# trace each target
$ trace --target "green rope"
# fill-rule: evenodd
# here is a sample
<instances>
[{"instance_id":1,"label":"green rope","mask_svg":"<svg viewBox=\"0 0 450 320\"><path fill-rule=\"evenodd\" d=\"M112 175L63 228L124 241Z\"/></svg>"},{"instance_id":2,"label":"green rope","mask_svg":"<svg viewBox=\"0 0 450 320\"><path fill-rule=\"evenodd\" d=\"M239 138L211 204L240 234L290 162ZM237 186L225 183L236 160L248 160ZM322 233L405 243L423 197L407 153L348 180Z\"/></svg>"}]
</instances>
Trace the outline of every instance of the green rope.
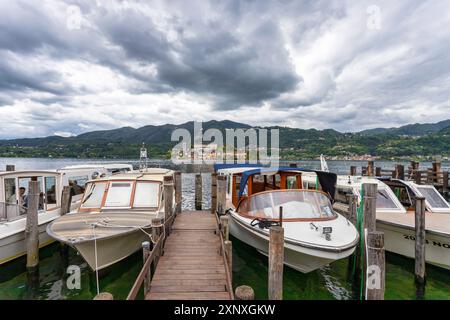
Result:
<instances>
[{"instance_id":1,"label":"green rope","mask_svg":"<svg viewBox=\"0 0 450 320\"><path fill-rule=\"evenodd\" d=\"M364 226L363 222L364 208L364 191L362 187L361 185L360 196L361 200L357 209L357 216L356 227L360 234L360 243L359 247L360 253L359 251L360 257L360 263L365 260L364 259L364 254L363 250L364 244ZM363 290L364 272L363 268L361 268L360 291L360 300L362 300L363 294ZM359 253L355 253L353 258L353 262L352 275L354 277L356 273L356 262L357 254Z\"/></svg>"}]
</instances>

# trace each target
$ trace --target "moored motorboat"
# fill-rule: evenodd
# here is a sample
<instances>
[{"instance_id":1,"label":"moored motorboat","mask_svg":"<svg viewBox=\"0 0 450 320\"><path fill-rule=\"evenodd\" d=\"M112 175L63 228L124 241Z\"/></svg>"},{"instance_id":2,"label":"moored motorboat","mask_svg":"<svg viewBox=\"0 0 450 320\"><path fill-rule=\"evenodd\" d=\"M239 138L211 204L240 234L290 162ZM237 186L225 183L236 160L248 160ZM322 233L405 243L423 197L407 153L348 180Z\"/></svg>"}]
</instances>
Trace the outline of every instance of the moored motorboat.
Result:
<instances>
[{"instance_id":1,"label":"moored motorboat","mask_svg":"<svg viewBox=\"0 0 450 320\"><path fill-rule=\"evenodd\" d=\"M252 246L264 255L268 255L269 239L269 226L281 223L284 229L285 244L284 261L286 265L304 273L310 272L337 260L347 257L353 253L359 237L356 228L344 217L334 212L332 205L336 175L327 172L313 171L296 168L269 168L242 166L216 165L217 174L227 176L227 211L230 216L230 233L240 240ZM322 187L322 191L316 190L307 190L302 188L302 176L306 171L316 174L318 182ZM282 217L280 217L280 207L282 207Z\"/></svg>"},{"instance_id":2,"label":"moored motorboat","mask_svg":"<svg viewBox=\"0 0 450 320\"><path fill-rule=\"evenodd\" d=\"M376 229L384 233L385 250L411 258L415 257L415 198L423 195L426 199L425 227L426 235L425 257L426 262L450 270L450 206L432 185L418 185L413 182L387 178L360 177L354 176L339 176L337 180L335 210L343 214L348 212L348 195L356 195L361 202L362 183L375 183L378 187L376 219ZM314 178L305 178L304 183L307 187L314 188Z\"/></svg>"},{"instance_id":3,"label":"moored motorboat","mask_svg":"<svg viewBox=\"0 0 450 320\"><path fill-rule=\"evenodd\" d=\"M149 235L152 225L152 218L164 218L164 205L162 189L163 181L165 176L173 176L174 172L170 170L158 168L150 168L142 172L131 172L102 178L88 182L80 206L76 211L61 217L48 225L47 232L51 237L76 249L82 256L93 270L101 270L127 257L139 249L143 241L150 241Z\"/></svg>"},{"instance_id":4,"label":"moored motorboat","mask_svg":"<svg viewBox=\"0 0 450 320\"><path fill-rule=\"evenodd\" d=\"M84 184L88 180L107 173L99 168L91 169L34 170L0 172L0 264L8 262L22 256L26 253L25 240L25 234L26 220L28 209L28 189L30 181L38 181L40 193L39 197L38 212L39 247L43 247L53 242L46 232L46 225L61 216L61 198L63 187L68 186L70 187L72 198L71 208L75 208L79 203L81 199L81 194L84 190Z\"/></svg>"}]
</instances>

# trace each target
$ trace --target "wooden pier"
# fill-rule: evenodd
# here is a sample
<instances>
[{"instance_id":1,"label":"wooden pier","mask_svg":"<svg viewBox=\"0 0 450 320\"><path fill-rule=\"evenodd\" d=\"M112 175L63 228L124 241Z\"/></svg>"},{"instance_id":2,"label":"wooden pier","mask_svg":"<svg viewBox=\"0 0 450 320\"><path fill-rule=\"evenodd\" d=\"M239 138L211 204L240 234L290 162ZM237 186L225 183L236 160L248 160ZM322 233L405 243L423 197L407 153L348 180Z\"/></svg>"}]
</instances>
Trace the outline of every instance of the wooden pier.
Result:
<instances>
[{"instance_id":1,"label":"wooden pier","mask_svg":"<svg viewBox=\"0 0 450 320\"><path fill-rule=\"evenodd\" d=\"M170 200L165 202L165 218L152 219L152 233L150 241L142 243L144 265L128 295L127 300L137 299L142 287L144 300L234 300L231 265L232 257L231 243L228 239L228 218L224 216L220 217L217 210L205 210L181 211L181 175L177 174L173 182L169 179L164 181L164 199L172 199L175 192L175 206ZM212 197L216 196L217 189L212 188Z\"/></svg>"},{"instance_id":2,"label":"wooden pier","mask_svg":"<svg viewBox=\"0 0 450 320\"><path fill-rule=\"evenodd\" d=\"M228 300L233 298L232 291L228 282L229 278L226 261L221 253L222 252L221 237L218 231L218 225L215 216L208 211L186 211L177 216L173 225L171 235L167 238L164 248L164 255L160 258L150 285L150 289L144 298L148 300L174 299L179 300L194 300L198 299L207 300Z\"/></svg>"}]
</instances>

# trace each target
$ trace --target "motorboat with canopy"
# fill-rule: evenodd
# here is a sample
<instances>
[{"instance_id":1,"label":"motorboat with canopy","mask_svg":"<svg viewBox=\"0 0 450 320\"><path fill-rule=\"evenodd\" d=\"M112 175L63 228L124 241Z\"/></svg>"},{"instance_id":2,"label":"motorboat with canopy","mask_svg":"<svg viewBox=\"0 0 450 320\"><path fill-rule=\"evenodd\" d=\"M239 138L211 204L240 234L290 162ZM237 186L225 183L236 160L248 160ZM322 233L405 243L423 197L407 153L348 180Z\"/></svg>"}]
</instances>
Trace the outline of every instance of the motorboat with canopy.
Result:
<instances>
[{"instance_id":1,"label":"motorboat with canopy","mask_svg":"<svg viewBox=\"0 0 450 320\"><path fill-rule=\"evenodd\" d=\"M332 173L289 167L264 167L248 165L225 165L215 165L215 171L220 175L227 176L227 213L230 217L230 232L233 236L257 249L261 253L267 256L269 243L269 230L270 226L282 223L285 233L285 258L284 263L288 266L305 273L318 269L332 262L346 257L353 253L359 237L356 228L345 218L334 211L332 205L335 191L336 175ZM304 173L315 174L318 186L317 190L302 189L302 177Z\"/></svg>"}]
</instances>

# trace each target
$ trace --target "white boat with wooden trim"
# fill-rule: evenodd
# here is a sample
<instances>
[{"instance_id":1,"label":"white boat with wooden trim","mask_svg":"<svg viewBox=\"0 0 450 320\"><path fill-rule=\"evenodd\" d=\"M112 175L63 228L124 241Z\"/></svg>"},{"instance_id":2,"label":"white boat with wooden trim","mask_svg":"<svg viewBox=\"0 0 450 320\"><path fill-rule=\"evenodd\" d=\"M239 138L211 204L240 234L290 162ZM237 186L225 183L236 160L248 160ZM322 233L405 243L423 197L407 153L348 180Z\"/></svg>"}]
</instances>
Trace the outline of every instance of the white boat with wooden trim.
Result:
<instances>
[{"instance_id":1,"label":"white boat with wooden trim","mask_svg":"<svg viewBox=\"0 0 450 320\"><path fill-rule=\"evenodd\" d=\"M59 218L48 225L47 232L51 237L76 249L82 256L93 270L99 270L107 267L127 257L141 248L142 241L149 241L152 218L164 218L164 202L162 189L164 176L173 176L174 172L168 169L150 168L143 172L133 172L102 178L88 182L80 206L76 211Z\"/></svg>"},{"instance_id":2,"label":"white boat with wooden trim","mask_svg":"<svg viewBox=\"0 0 450 320\"><path fill-rule=\"evenodd\" d=\"M426 232L426 262L450 270L450 206L434 187L429 185L418 185L412 182L393 179L380 179L368 177L346 176L339 176L337 181L336 200L334 207L337 211L345 214L348 209L348 200L347 195L357 195L361 201L361 188L363 183L378 183L376 222L376 230L384 232L385 250L411 258L415 257L415 196L422 196L426 198L425 228ZM303 182L314 188L314 181L311 177Z\"/></svg>"},{"instance_id":3,"label":"white boat with wooden trim","mask_svg":"<svg viewBox=\"0 0 450 320\"><path fill-rule=\"evenodd\" d=\"M45 232L47 224L60 216L61 206L62 175L56 171L11 171L7 172L0 172L0 265L26 254L25 237L26 218L28 203L28 184L30 180L38 181L41 190L38 211L39 247L43 247L49 244L53 241Z\"/></svg>"},{"instance_id":4,"label":"white boat with wooden trim","mask_svg":"<svg viewBox=\"0 0 450 320\"><path fill-rule=\"evenodd\" d=\"M38 170L14 171L0 172L0 265L26 254L24 230L26 223L28 188L28 184L30 180L39 181L39 187L41 191L38 212L39 236L39 246L43 247L55 241L46 233L46 225L61 216L61 199L63 187L70 186L71 200L70 210L76 209L80 202L85 189L86 181L113 174L107 168L99 164L86 167L82 166L76 167L67 167L55 170ZM109 164L110 168L124 167L124 165Z\"/></svg>"},{"instance_id":5,"label":"white boat with wooden trim","mask_svg":"<svg viewBox=\"0 0 450 320\"><path fill-rule=\"evenodd\" d=\"M333 210L332 204L336 179L336 175L331 173L316 171L312 171L317 177L318 183L322 185L322 191L302 189L302 175L311 170L306 170L294 168L271 168L225 165L216 165L217 174L227 176L227 212L230 217L230 232L233 236L257 249L261 253L267 256L269 243L269 227L281 221L285 231L284 264L306 274L337 260L347 257L353 253L359 238L356 228L345 218ZM280 207L282 207L282 219L279 218Z\"/></svg>"}]
</instances>

